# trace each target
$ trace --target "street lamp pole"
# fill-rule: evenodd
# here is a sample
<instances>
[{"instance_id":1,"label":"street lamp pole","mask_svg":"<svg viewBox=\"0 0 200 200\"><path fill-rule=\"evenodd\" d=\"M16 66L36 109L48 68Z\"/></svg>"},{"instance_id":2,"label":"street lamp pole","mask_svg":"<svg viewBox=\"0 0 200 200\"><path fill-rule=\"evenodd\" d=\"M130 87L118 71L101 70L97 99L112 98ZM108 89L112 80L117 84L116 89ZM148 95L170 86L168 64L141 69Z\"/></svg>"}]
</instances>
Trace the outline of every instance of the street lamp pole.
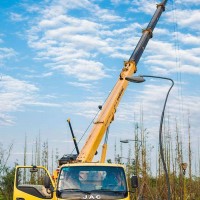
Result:
<instances>
[{"instance_id":1,"label":"street lamp pole","mask_svg":"<svg viewBox=\"0 0 200 200\"><path fill-rule=\"evenodd\" d=\"M137 148L135 152L136 156L135 161L135 169L136 167L135 172L136 176L138 173L137 167L138 161L138 153L140 149L141 145L142 147L142 142L139 140L127 139L123 139L125 140L120 140L121 143L125 143L126 144L130 142L130 141L134 141L136 144L136 142L140 142L139 149L137 144Z\"/></svg>"},{"instance_id":2,"label":"street lamp pole","mask_svg":"<svg viewBox=\"0 0 200 200\"><path fill-rule=\"evenodd\" d=\"M127 77L125 78L126 80L131 82L140 83L145 81L144 77L150 78L154 78L167 80L171 81L171 85L168 91L165 99L161 116L159 132L159 136L160 152L161 158L163 166L165 173L167 185L168 191L168 200L172 199L171 198L170 185L169 177L165 161L164 156L162 141L162 129L164 117L165 109L169 94L171 90L174 85L174 81L172 79L164 77L157 76L145 75L141 75L139 76Z\"/></svg>"}]
</instances>

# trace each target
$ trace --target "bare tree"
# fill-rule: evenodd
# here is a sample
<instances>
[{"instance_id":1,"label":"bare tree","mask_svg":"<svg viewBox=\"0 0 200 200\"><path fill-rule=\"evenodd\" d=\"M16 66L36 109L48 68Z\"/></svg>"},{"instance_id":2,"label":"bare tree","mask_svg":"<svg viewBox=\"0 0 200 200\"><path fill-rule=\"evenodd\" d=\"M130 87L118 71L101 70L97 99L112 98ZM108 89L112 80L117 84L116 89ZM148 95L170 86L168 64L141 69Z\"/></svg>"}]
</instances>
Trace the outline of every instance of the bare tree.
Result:
<instances>
[{"instance_id":1,"label":"bare tree","mask_svg":"<svg viewBox=\"0 0 200 200\"><path fill-rule=\"evenodd\" d=\"M0 145L0 198L1 196L6 200L11 200L12 198L12 194L14 182L14 169L15 168L11 169L7 166L7 163L9 159L11 153L12 147L13 149L13 144L11 144L10 146L9 144L8 150L3 149L2 145Z\"/></svg>"},{"instance_id":2,"label":"bare tree","mask_svg":"<svg viewBox=\"0 0 200 200\"><path fill-rule=\"evenodd\" d=\"M9 145L8 150L3 149L2 145L0 143L0 177L2 176L6 168L8 160L10 156L12 148L13 148L13 144Z\"/></svg>"}]
</instances>

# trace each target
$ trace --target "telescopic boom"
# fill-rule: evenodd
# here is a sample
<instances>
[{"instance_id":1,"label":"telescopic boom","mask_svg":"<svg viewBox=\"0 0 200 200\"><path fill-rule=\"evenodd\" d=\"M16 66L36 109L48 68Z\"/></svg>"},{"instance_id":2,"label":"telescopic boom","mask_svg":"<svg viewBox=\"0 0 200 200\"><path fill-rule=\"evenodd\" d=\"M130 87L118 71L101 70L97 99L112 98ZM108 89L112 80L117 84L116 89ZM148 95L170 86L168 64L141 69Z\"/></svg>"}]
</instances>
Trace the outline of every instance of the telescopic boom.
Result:
<instances>
[{"instance_id":1,"label":"telescopic boom","mask_svg":"<svg viewBox=\"0 0 200 200\"><path fill-rule=\"evenodd\" d=\"M157 4L157 8L150 22L145 30L143 30L143 33L133 53L128 61L124 63L124 66L121 72L118 80L112 91L106 101L96 121L93 126L93 127L85 144L81 150L77 158L77 162L91 162L99 146L99 145L109 126L114 119L114 115L117 109L119 103L128 85L128 81L125 80L125 77L129 76L133 76L131 75L137 71L136 66L150 38L152 38L153 32L154 29L162 13L165 9L165 5L167 1L168 0L164 0L159 4ZM104 158L105 156L105 151L104 153Z\"/></svg>"}]
</instances>

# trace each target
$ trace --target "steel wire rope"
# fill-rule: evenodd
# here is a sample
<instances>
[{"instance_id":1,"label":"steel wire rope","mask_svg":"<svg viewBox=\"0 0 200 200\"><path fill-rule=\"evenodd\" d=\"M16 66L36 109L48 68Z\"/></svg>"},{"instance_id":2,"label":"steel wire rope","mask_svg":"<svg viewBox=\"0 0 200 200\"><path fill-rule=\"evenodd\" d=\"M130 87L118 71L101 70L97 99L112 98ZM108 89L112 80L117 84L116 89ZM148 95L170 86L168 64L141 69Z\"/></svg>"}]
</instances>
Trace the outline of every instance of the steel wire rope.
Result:
<instances>
[{"instance_id":1,"label":"steel wire rope","mask_svg":"<svg viewBox=\"0 0 200 200\"><path fill-rule=\"evenodd\" d=\"M181 127L181 131L182 129L183 124L182 126L184 120L183 103L183 97L182 80L181 65L180 56L179 52L180 52L179 38L178 29L177 15L176 10L177 10L175 0L172 0L173 12L174 31L175 48L176 62L176 68L178 68L177 73L177 82L179 83L178 92L179 109L179 113L181 117L180 120Z\"/></svg>"},{"instance_id":2,"label":"steel wire rope","mask_svg":"<svg viewBox=\"0 0 200 200\"><path fill-rule=\"evenodd\" d=\"M97 116L101 110L100 107L99 109L92 120L91 121L87 128L86 129L77 143L77 145L78 145L86 133L90 127L93 122L94 124L94 121ZM101 106L103 107L103 106L107 100L113 90L115 86L115 84L112 89L105 100ZM75 146L71 153L72 154L74 152L75 148Z\"/></svg>"},{"instance_id":3,"label":"steel wire rope","mask_svg":"<svg viewBox=\"0 0 200 200\"><path fill-rule=\"evenodd\" d=\"M184 99L183 94L182 79L181 64L180 51L180 47L178 27L177 10L176 4L176 0L174 0L172 1L173 5L173 15L174 29L175 35L174 33L175 41L175 45L176 49L175 53L176 57L176 66L178 70L177 71L177 82L179 83L178 92L179 111L179 116L181 116L177 119L179 119L180 129L180 133L181 133L188 130L184 130L184 122L186 119L186 117L184 113ZM181 157L180 163L183 163L183 157ZM186 154L186 149L185 152ZM189 117L189 114L188 115Z\"/></svg>"}]
</instances>

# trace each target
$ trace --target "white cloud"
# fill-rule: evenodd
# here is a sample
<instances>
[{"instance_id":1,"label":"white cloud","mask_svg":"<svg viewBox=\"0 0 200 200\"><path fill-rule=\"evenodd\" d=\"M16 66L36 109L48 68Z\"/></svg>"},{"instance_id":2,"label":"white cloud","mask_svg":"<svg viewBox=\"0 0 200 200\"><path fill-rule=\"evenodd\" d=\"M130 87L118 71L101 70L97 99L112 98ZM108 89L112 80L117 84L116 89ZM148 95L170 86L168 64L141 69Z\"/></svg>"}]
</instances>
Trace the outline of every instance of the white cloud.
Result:
<instances>
[{"instance_id":1,"label":"white cloud","mask_svg":"<svg viewBox=\"0 0 200 200\"><path fill-rule=\"evenodd\" d=\"M13 123L12 119L8 114L9 112L13 112L19 110L28 102L34 99L34 94L37 90L38 92L38 88L31 84L24 81L21 81L17 79L13 78L9 76L3 75L1 80L0 83L0 88L1 92L0 97L0 107L1 117L0 124L2 124L9 123L7 124Z\"/></svg>"},{"instance_id":2,"label":"white cloud","mask_svg":"<svg viewBox=\"0 0 200 200\"><path fill-rule=\"evenodd\" d=\"M66 107L66 109L67 107L69 111L71 109L73 110L73 114L80 116L83 116L90 119L91 119L93 115L94 117L98 111L97 105L98 107L98 101L99 101L96 97L95 101L93 100L88 100L80 102L67 102Z\"/></svg>"},{"instance_id":3,"label":"white cloud","mask_svg":"<svg viewBox=\"0 0 200 200\"><path fill-rule=\"evenodd\" d=\"M10 125L14 124L14 118L5 114L0 114L0 126L5 125Z\"/></svg>"},{"instance_id":4,"label":"white cloud","mask_svg":"<svg viewBox=\"0 0 200 200\"><path fill-rule=\"evenodd\" d=\"M12 57L17 55L17 54L15 50L11 48L1 47L0 50L0 63L4 61L6 59L8 59Z\"/></svg>"},{"instance_id":5,"label":"white cloud","mask_svg":"<svg viewBox=\"0 0 200 200\"><path fill-rule=\"evenodd\" d=\"M93 85L89 83L77 82L68 82L68 84L74 87L83 88L87 90L89 90L94 89L94 85Z\"/></svg>"},{"instance_id":6,"label":"white cloud","mask_svg":"<svg viewBox=\"0 0 200 200\"><path fill-rule=\"evenodd\" d=\"M200 67L196 67L191 65L183 65L179 68L177 68L172 71L175 72L180 72L189 74L200 75Z\"/></svg>"},{"instance_id":7,"label":"white cloud","mask_svg":"<svg viewBox=\"0 0 200 200\"><path fill-rule=\"evenodd\" d=\"M96 62L91 60L72 59L67 63L52 63L51 65L47 65L52 67L51 68L55 70L56 69L61 70L67 75L69 75L78 78L79 81L98 80L102 78L107 76L102 69L103 67L101 63L100 62Z\"/></svg>"},{"instance_id":8,"label":"white cloud","mask_svg":"<svg viewBox=\"0 0 200 200\"><path fill-rule=\"evenodd\" d=\"M66 74L78 76L78 78L86 77L90 80L98 79L104 77L105 73L103 69L103 64L95 61L90 54L90 51L95 50L102 47L107 46L107 43L92 34L98 30L99 25L85 20L80 20L76 19L71 21L72 25L70 26L63 27L46 30L40 29L39 33L38 30L35 33L35 27L31 32L29 36L29 42L30 46L38 50L38 58L52 60L52 63L47 64L47 66L64 71ZM39 34L40 30L45 32L44 37L39 38ZM87 32L89 34L81 35L78 33L83 33ZM94 74L98 73L98 77Z\"/></svg>"},{"instance_id":9,"label":"white cloud","mask_svg":"<svg viewBox=\"0 0 200 200\"><path fill-rule=\"evenodd\" d=\"M197 32L200 28L200 20L199 16L200 14L200 10L184 9L177 9L177 10L166 13L167 21L173 23L177 23L180 28L185 28L193 30L197 30ZM176 18L174 16L175 14Z\"/></svg>"},{"instance_id":10,"label":"white cloud","mask_svg":"<svg viewBox=\"0 0 200 200\"><path fill-rule=\"evenodd\" d=\"M4 112L8 112L17 110L20 106L27 103L27 101L31 100L33 98L32 95L39 90L38 89L38 88L31 84L24 81L21 81L10 76L3 75L2 78L2 80L0 82L0 86L2 93L0 94L1 96L0 100L1 110L2 114Z\"/></svg>"},{"instance_id":11,"label":"white cloud","mask_svg":"<svg viewBox=\"0 0 200 200\"><path fill-rule=\"evenodd\" d=\"M47 6L40 11L41 15L35 20L32 27L28 32L29 45L37 51L37 59L46 61L45 66L51 69L60 71L68 76L72 76L78 79L79 82L85 81L98 80L108 76L103 63L99 61L101 56L107 55L112 58L119 58L124 60L130 58L130 53L134 48L134 46L138 41L141 34L140 32L141 27L139 23L128 24L116 29L112 27L114 23L126 21L116 15L113 11L109 11L105 9L101 9L98 5L90 1L70 1L71 3L63 1L53 1ZM199 53L194 49L181 49L183 45L180 46L177 51L174 40L177 34L179 35L178 42L182 42L182 44L192 45L196 44L199 38L191 34L176 33L170 33L167 28L156 28L154 33L157 37L162 39L165 34L164 40L160 41L153 38L147 47L146 52L148 53L144 61L150 70L159 74L167 75L178 72L189 73L199 73ZM137 8L137 12L141 12L152 15L156 8L156 2L152 0L148 2L136 0L132 2L132 7ZM182 16L188 11L184 10L176 10L177 17L181 26L193 23L197 13L194 10L188 21L183 21ZM165 18L174 24L173 11L166 11ZM75 17L69 14L72 9L80 10L80 17ZM86 11L88 15L81 16L81 11ZM106 23L111 22L111 27ZM88 88L82 82L84 88ZM112 3L120 3L119 1ZM180 63L176 62L180 59ZM104 19L109 21L105 22Z\"/></svg>"},{"instance_id":12,"label":"white cloud","mask_svg":"<svg viewBox=\"0 0 200 200\"><path fill-rule=\"evenodd\" d=\"M200 2L195 0L176 0L176 4L185 5L189 5L187 4L191 5L190 4L198 6L196 5L200 5Z\"/></svg>"},{"instance_id":13,"label":"white cloud","mask_svg":"<svg viewBox=\"0 0 200 200\"><path fill-rule=\"evenodd\" d=\"M130 0L110 0L112 4L116 5L121 4L129 4L130 2Z\"/></svg>"},{"instance_id":14,"label":"white cloud","mask_svg":"<svg viewBox=\"0 0 200 200\"><path fill-rule=\"evenodd\" d=\"M118 16L112 11L105 9L101 9L98 5L86 0L84 2L74 1L70 3L65 1L52 1L52 3L44 8L40 11L41 15L31 24L33 24L32 28L28 31L28 40L29 46L37 51L37 59L43 60L44 59L48 62L46 66L63 72L67 75L73 75L80 80L86 79L89 80L97 80L107 76L104 68L104 64L96 61L96 57L102 55L109 55L112 57L122 58L127 53L120 53L121 49L116 46L116 41L108 37L109 34L115 36L120 35L120 29L113 33L105 23L109 22L122 22L126 20ZM85 17L73 17L68 14L68 10L81 9L80 12L84 10L88 12L88 19ZM128 33L128 28L121 31L121 32Z\"/></svg>"},{"instance_id":15,"label":"white cloud","mask_svg":"<svg viewBox=\"0 0 200 200\"><path fill-rule=\"evenodd\" d=\"M120 0L112 0L110 1L114 4L118 4L122 1Z\"/></svg>"},{"instance_id":16,"label":"white cloud","mask_svg":"<svg viewBox=\"0 0 200 200\"><path fill-rule=\"evenodd\" d=\"M56 103L52 103L42 102L37 102L33 100L34 101L26 102L26 105L38 106L49 107L61 107L61 105Z\"/></svg>"},{"instance_id":17,"label":"white cloud","mask_svg":"<svg viewBox=\"0 0 200 200\"><path fill-rule=\"evenodd\" d=\"M28 19L24 17L20 14L11 12L10 15L10 19L15 22L19 22L27 20Z\"/></svg>"},{"instance_id":18,"label":"white cloud","mask_svg":"<svg viewBox=\"0 0 200 200\"><path fill-rule=\"evenodd\" d=\"M177 36L177 38L180 42L182 44L192 45L196 46L198 45L199 47L200 36L189 34L191 33L185 33L187 34L181 33L174 33L175 36Z\"/></svg>"},{"instance_id":19,"label":"white cloud","mask_svg":"<svg viewBox=\"0 0 200 200\"><path fill-rule=\"evenodd\" d=\"M31 84L27 83L27 82L16 79L9 76L4 75L2 78L1 83L1 88L4 92L8 92L12 91L17 92L26 92L26 93L38 91L38 88Z\"/></svg>"},{"instance_id":20,"label":"white cloud","mask_svg":"<svg viewBox=\"0 0 200 200\"><path fill-rule=\"evenodd\" d=\"M198 47L191 48L191 46L187 49L182 49L175 46L176 44L169 41L164 41L152 40L146 50L148 54L143 62L148 65L149 69L155 73L160 73L164 75L173 73L180 72L191 74L194 74L199 73L200 53L198 45L194 45ZM184 34L182 34L182 38ZM191 42L190 45L192 45Z\"/></svg>"},{"instance_id":21,"label":"white cloud","mask_svg":"<svg viewBox=\"0 0 200 200\"><path fill-rule=\"evenodd\" d=\"M30 75L26 75L23 77L30 78L44 78L49 77L53 75L53 72L48 72L46 73L41 74L37 74L33 75L35 74Z\"/></svg>"},{"instance_id":22,"label":"white cloud","mask_svg":"<svg viewBox=\"0 0 200 200\"><path fill-rule=\"evenodd\" d=\"M14 118L13 118L11 113L17 111L22 111L25 106L30 105L38 106L53 107L57 107L61 105L45 102L40 102L38 97L37 94L40 90L34 85L25 81L20 80L6 75L2 75L2 77L0 81L0 92L1 90L0 97L0 114L1 112L0 119L0 125L13 124L14 122Z\"/></svg>"},{"instance_id":23,"label":"white cloud","mask_svg":"<svg viewBox=\"0 0 200 200\"><path fill-rule=\"evenodd\" d=\"M101 20L105 21L106 22L122 22L126 21L125 19L121 17L116 15L113 13L111 12L113 11L109 11L105 9L99 9L99 8L95 10L95 13L97 17Z\"/></svg>"},{"instance_id":24,"label":"white cloud","mask_svg":"<svg viewBox=\"0 0 200 200\"><path fill-rule=\"evenodd\" d=\"M90 1L86 0L81 0L83 1L75 0L55 0L53 1L52 2L52 3L50 7L52 12L52 13L56 13L53 11L56 11L60 13L59 11L60 11L64 12L65 10L78 9L92 9L92 6L94 10L95 8L94 6ZM49 10L49 6L48 9L45 10L48 14Z\"/></svg>"},{"instance_id":25,"label":"white cloud","mask_svg":"<svg viewBox=\"0 0 200 200\"><path fill-rule=\"evenodd\" d=\"M130 11L137 12L141 12L143 13L152 15L156 8L156 2L153 0L148 1L144 0L133 0L131 4L133 6L130 9Z\"/></svg>"}]
</instances>

